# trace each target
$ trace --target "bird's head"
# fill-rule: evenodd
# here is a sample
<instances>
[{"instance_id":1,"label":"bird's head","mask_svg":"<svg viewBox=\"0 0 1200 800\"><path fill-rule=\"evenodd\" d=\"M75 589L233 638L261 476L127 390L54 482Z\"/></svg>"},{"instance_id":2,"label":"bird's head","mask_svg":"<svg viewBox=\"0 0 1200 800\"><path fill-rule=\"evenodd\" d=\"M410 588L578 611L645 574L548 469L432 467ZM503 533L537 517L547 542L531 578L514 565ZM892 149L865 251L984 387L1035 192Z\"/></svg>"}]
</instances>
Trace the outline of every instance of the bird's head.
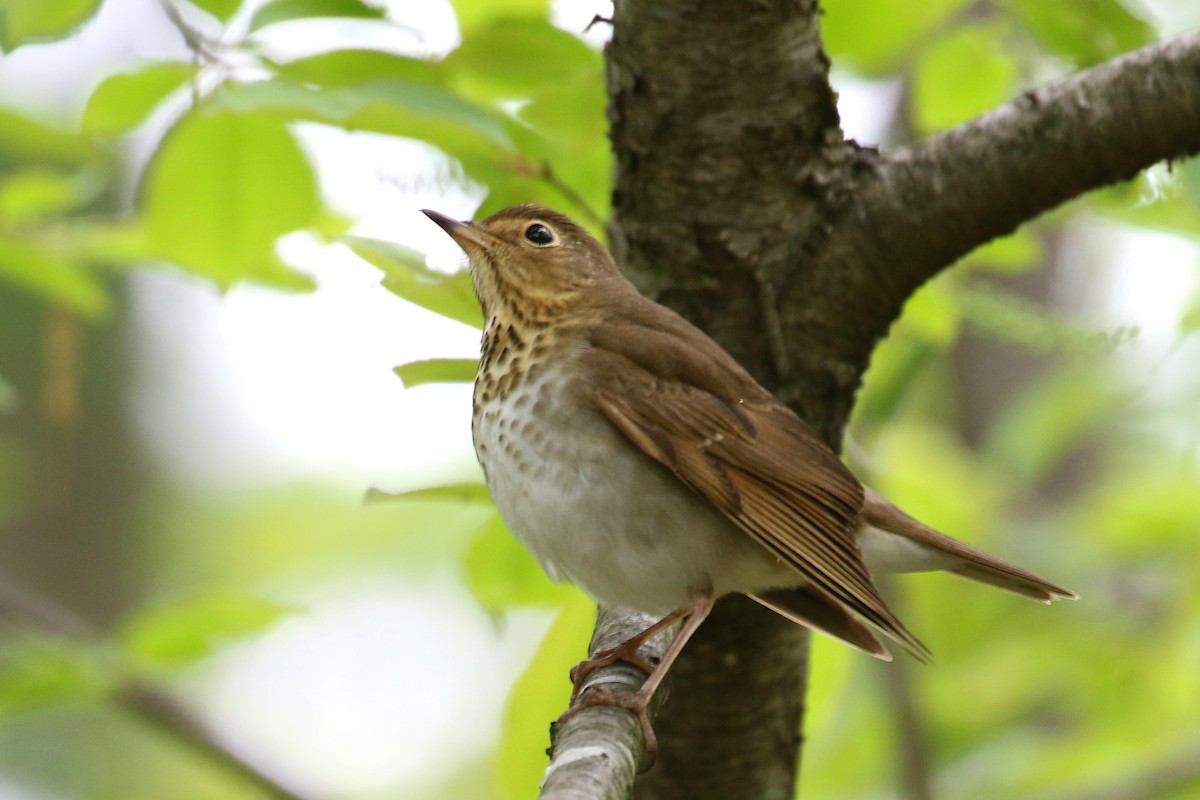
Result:
<instances>
[{"instance_id":1,"label":"bird's head","mask_svg":"<svg viewBox=\"0 0 1200 800\"><path fill-rule=\"evenodd\" d=\"M589 289L620 275L617 268L603 246L583 228L561 213L536 205L520 205L505 209L480 222L462 222L430 210L423 212L448 233L467 253L472 271L474 289L487 318L507 312L526 319L546 319L572 310L589 295Z\"/></svg>"}]
</instances>

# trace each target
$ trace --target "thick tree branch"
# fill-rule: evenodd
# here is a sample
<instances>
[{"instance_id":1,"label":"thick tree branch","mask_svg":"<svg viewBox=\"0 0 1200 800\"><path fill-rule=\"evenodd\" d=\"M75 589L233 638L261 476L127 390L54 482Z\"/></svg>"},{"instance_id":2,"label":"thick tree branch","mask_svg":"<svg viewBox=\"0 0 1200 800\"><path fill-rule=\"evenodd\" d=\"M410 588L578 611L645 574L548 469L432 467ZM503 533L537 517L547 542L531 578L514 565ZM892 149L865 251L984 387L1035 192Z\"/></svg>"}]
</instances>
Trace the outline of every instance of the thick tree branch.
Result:
<instances>
[{"instance_id":1,"label":"thick tree branch","mask_svg":"<svg viewBox=\"0 0 1200 800\"><path fill-rule=\"evenodd\" d=\"M974 247L1089 189L1122 179L1160 160L1200 150L1200 33L1141 51L1033 93L944 135L886 157L843 139L819 34L816 0L765 0L740 6L734 15L724 0L623 0L615 6L613 38L607 53L611 131L617 165L611 238L617 261L643 289L699 324L831 442L836 445L871 353L915 287ZM673 668L674 697L655 721L660 743L658 765L635 783L635 797L646 798L792 798L807 657L807 634L741 597L722 600Z\"/></svg>"},{"instance_id":2,"label":"thick tree branch","mask_svg":"<svg viewBox=\"0 0 1200 800\"><path fill-rule=\"evenodd\" d=\"M878 338L916 287L978 246L1087 191L1130 178L1155 163L1200 152L1200 32L1192 33L1130 53L1032 92L956 128L879 159L876 169L859 171L854 205L834 225L831 253L847 282L830 288L839 296L857 299L847 321ZM854 342L853 363L870 354L873 338Z\"/></svg>"}]
</instances>

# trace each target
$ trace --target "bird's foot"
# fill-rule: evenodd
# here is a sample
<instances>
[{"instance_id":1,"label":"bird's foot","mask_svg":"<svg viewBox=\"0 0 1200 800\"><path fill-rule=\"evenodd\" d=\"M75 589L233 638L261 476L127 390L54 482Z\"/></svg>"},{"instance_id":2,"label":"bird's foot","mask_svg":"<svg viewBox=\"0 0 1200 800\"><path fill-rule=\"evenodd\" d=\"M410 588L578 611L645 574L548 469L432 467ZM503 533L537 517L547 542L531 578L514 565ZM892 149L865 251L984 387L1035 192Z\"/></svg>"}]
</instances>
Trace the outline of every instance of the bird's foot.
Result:
<instances>
[{"instance_id":1,"label":"bird's foot","mask_svg":"<svg viewBox=\"0 0 1200 800\"><path fill-rule=\"evenodd\" d=\"M598 652L573 667L569 674L573 684L569 705L574 706L589 675L596 670L619 661L627 663L643 671L649 676L655 674L659 664L641 656L638 651L644 643L668 627L683 615L683 611L676 611L664 617L657 622L615 646Z\"/></svg>"},{"instance_id":2,"label":"bird's foot","mask_svg":"<svg viewBox=\"0 0 1200 800\"><path fill-rule=\"evenodd\" d=\"M561 725L584 709L596 706L606 706L626 709L635 715L643 736L645 756L638 771L645 772L653 765L657 752L657 739L649 719L647 710L653 691L647 693L644 689L634 694L613 691L603 686L593 686L572 702L568 709L556 720L555 726Z\"/></svg>"},{"instance_id":3,"label":"bird's foot","mask_svg":"<svg viewBox=\"0 0 1200 800\"><path fill-rule=\"evenodd\" d=\"M640 656L637 650L644 641L636 636L614 647L603 650L573 666L569 673L573 688L569 703L571 707L575 706L587 679L596 670L620 661L627 663L643 671L648 675L654 672L656 664Z\"/></svg>"}]
</instances>

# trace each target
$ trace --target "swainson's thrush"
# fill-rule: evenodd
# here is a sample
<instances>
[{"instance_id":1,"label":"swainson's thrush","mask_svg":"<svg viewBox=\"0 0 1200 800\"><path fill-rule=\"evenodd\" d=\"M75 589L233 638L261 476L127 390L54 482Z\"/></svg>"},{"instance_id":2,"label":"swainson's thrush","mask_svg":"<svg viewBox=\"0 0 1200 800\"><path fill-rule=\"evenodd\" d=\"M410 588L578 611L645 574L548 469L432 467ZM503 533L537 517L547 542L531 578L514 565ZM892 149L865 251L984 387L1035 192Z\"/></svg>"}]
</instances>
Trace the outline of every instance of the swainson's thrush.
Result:
<instances>
[{"instance_id":1,"label":"swainson's thrush","mask_svg":"<svg viewBox=\"0 0 1200 800\"><path fill-rule=\"evenodd\" d=\"M663 622L619 647L587 661L575 673L577 690L586 671L617 659L637 661L636 648L651 634L686 614L678 635L639 693L631 697L590 691L574 705L620 704L638 714L650 750L655 746L644 709L678 653L721 595L741 592L789 618L888 661L891 657L872 627L923 659L928 651L891 612L872 584L868 569L899 572L945 570L1043 602L1074 593L921 524L860 483L805 422L763 388L713 340L678 314L638 294L598 241L564 215L540 206L510 207L481 222L459 222L432 211L424 211L467 252L485 323L473 405L473 441L491 493L504 520L552 578L570 581L599 602L666 616Z\"/></svg>"}]
</instances>

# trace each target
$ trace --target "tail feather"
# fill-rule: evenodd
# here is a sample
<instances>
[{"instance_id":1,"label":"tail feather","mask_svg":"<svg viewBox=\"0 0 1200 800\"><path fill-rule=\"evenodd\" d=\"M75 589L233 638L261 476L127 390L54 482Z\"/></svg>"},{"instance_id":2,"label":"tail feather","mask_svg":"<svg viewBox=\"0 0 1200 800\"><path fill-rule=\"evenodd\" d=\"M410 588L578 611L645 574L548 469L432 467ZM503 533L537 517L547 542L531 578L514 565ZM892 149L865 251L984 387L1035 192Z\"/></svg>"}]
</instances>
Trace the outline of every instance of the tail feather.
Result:
<instances>
[{"instance_id":1,"label":"tail feather","mask_svg":"<svg viewBox=\"0 0 1200 800\"><path fill-rule=\"evenodd\" d=\"M773 590L750 596L756 601L792 621L821 632L885 661L892 661L892 656L888 649L874 634L868 626L856 618L840 603L810 585L796 588ZM910 637L911 641L896 638L902 645L921 661L929 661L929 651L916 639Z\"/></svg>"},{"instance_id":2,"label":"tail feather","mask_svg":"<svg viewBox=\"0 0 1200 800\"><path fill-rule=\"evenodd\" d=\"M868 488L865 493L863 520L873 527L907 539L942 556L937 567L969 579L1026 597L1048 603L1058 598L1077 599L1077 595L1071 591L978 549L940 533L909 516Z\"/></svg>"}]
</instances>

